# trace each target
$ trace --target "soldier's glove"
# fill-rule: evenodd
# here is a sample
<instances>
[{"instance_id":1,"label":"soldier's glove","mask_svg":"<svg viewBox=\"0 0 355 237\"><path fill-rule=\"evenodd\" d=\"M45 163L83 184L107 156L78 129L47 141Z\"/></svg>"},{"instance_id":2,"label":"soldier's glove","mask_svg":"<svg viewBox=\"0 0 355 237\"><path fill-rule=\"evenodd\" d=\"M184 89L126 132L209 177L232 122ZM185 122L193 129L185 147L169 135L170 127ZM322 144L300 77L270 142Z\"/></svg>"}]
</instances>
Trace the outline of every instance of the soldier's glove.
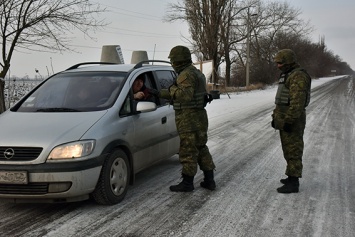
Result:
<instances>
[{"instance_id":1,"label":"soldier's glove","mask_svg":"<svg viewBox=\"0 0 355 237\"><path fill-rule=\"evenodd\" d=\"M286 123L285 122L283 129L284 131L289 133L292 132L292 124Z\"/></svg>"},{"instance_id":2,"label":"soldier's glove","mask_svg":"<svg viewBox=\"0 0 355 237\"><path fill-rule=\"evenodd\" d=\"M271 122L271 126L276 129L275 126L275 121L273 119Z\"/></svg>"},{"instance_id":3,"label":"soldier's glove","mask_svg":"<svg viewBox=\"0 0 355 237\"><path fill-rule=\"evenodd\" d=\"M207 93L206 95L205 93L204 100L204 107L206 107L207 103L211 103L213 100L213 98L211 94Z\"/></svg>"},{"instance_id":4,"label":"soldier's glove","mask_svg":"<svg viewBox=\"0 0 355 237\"><path fill-rule=\"evenodd\" d=\"M160 91L157 90L152 88L148 88L148 93L154 96L159 97L160 97Z\"/></svg>"}]
</instances>

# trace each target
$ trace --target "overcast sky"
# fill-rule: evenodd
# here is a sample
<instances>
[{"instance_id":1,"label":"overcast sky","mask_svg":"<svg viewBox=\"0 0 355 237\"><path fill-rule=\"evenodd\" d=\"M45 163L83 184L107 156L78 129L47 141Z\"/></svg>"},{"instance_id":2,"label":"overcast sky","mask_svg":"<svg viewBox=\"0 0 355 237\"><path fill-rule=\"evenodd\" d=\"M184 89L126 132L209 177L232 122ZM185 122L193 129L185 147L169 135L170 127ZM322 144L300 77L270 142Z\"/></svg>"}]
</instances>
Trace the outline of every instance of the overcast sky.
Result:
<instances>
[{"instance_id":1,"label":"overcast sky","mask_svg":"<svg viewBox=\"0 0 355 237\"><path fill-rule=\"evenodd\" d=\"M188 37L188 30L186 24L182 22L168 23L161 22L166 12L168 3L177 1L169 0L151 0L147 1L143 0L96 0L103 6L112 12L105 13L104 18L111 23L104 31L97 32L91 35L97 40L88 39L78 34L72 44L78 53L64 52L63 54L57 53L16 53L13 58L11 64L11 75L15 75L19 77L23 77L27 75L31 77L38 76L46 77L54 72L64 70L74 64L86 61L100 61L101 56L102 45L120 45L124 57L125 63L130 63L132 52L138 50L144 50L148 52L149 59L155 59L166 60L171 48L179 44L188 45L187 41L182 36ZM324 0L320 1L316 0L288 0L289 4L295 7L300 8L303 13L301 17L305 20L310 20L315 29L314 33L311 36L313 42L318 42L319 36L324 36L327 47L349 64L355 71L355 23L354 25L355 4L355 0ZM38 73L34 72L37 68Z\"/></svg>"},{"instance_id":2,"label":"overcast sky","mask_svg":"<svg viewBox=\"0 0 355 237\"><path fill-rule=\"evenodd\" d=\"M287 0L291 5L301 9L302 13L302 18L305 20L310 20L311 25L313 25L315 30L311 36L314 42L318 42L320 37L324 35L327 49L332 51L336 55L340 56L341 59L349 64L352 69L355 70L355 23L354 25L355 17L355 0ZM281 2L284 0L276 0Z\"/></svg>"}]
</instances>

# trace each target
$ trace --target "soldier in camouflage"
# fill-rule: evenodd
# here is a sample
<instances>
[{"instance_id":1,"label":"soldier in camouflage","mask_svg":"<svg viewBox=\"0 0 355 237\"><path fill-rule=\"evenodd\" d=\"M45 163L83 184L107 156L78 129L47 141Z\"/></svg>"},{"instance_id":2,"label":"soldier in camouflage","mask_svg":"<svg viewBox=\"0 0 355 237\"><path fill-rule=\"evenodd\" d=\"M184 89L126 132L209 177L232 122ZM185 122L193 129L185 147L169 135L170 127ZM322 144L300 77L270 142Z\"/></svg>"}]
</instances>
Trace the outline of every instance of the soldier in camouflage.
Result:
<instances>
[{"instance_id":1,"label":"soldier in camouflage","mask_svg":"<svg viewBox=\"0 0 355 237\"><path fill-rule=\"evenodd\" d=\"M297 193L299 190L299 180L302 176L302 171L303 167L302 160L304 146L303 137L306 121L306 113L305 109L310 101L311 78L308 74L296 61L295 53L289 49L282 49L275 55L274 60L281 71L277 93L275 99L276 106L272 115L272 127L279 130L283 153L287 164L286 171L285 173L288 177L279 181L284 184L276 190L280 193Z\"/></svg>"},{"instance_id":2,"label":"soldier in camouflage","mask_svg":"<svg viewBox=\"0 0 355 237\"><path fill-rule=\"evenodd\" d=\"M198 166L204 173L204 179L200 184L201 187L211 190L215 190L216 186L214 179L214 173L215 165L206 143L207 143L208 117L205 109L206 81L205 75L192 65L191 54L189 48L182 46L177 46L171 49L169 56L172 66L178 75L176 82L167 89L162 89L159 94L160 97L171 100L175 111L176 125L180 140L179 159L182 166L182 174L183 180L177 185L170 186L170 190L174 192L190 192L194 190L193 180L197 172Z\"/></svg>"}]
</instances>

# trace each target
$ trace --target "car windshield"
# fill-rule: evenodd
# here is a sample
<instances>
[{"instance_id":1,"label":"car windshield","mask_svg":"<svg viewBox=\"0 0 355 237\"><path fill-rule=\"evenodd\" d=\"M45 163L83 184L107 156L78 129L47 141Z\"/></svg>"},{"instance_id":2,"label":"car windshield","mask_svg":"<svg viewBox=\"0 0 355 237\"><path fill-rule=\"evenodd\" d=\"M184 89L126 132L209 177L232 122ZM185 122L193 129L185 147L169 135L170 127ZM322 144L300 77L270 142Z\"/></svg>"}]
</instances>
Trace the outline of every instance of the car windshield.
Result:
<instances>
[{"instance_id":1,"label":"car windshield","mask_svg":"<svg viewBox=\"0 0 355 237\"><path fill-rule=\"evenodd\" d=\"M81 72L63 73L55 75L47 80L21 103L17 110L20 112L82 112L104 110L112 106L116 99L121 89L126 73L122 72L104 72Z\"/></svg>"}]
</instances>

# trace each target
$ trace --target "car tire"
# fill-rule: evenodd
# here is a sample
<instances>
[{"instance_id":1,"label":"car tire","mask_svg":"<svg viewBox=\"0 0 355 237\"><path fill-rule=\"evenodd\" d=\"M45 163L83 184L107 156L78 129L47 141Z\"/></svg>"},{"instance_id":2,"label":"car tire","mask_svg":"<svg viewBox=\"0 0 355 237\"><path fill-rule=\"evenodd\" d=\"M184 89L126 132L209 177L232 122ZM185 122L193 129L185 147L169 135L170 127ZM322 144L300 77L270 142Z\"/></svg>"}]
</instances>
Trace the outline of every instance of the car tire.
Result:
<instances>
[{"instance_id":1,"label":"car tire","mask_svg":"<svg viewBox=\"0 0 355 237\"><path fill-rule=\"evenodd\" d=\"M103 165L98 182L94 191L91 195L92 197L97 203L105 205L112 205L121 202L124 198L127 192L129 184L130 174L130 167L126 153L120 149L116 149L107 157Z\"/></svg>"}]
</instances>

